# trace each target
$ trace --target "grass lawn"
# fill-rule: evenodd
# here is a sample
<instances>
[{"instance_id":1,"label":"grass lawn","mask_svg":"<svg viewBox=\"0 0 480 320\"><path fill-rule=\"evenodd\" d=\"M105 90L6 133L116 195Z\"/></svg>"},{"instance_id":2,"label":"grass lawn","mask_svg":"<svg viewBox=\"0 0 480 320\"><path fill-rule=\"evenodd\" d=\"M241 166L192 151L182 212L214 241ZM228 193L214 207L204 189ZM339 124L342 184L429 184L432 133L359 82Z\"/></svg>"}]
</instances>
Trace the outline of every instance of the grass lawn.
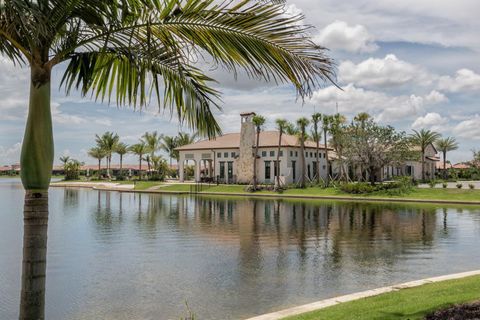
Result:
<instances>
[{"instance_id":1,"label":"grass lawn","mask_svg":"<svg viewBox=\"0 0 480 320\"><path fill-rule=\"evenodd\" d=\"M450 306L453 304L468 302L472 302L480 299L480 275L466 278L435 283L388 293L341 304L301 315L285 318L285 320L342 320L346 319L353 320L365 320L386 319L393 320L408 319L412 320L419 319L423 319L425 315L435 310Z\"/></svg>"}]
</instances>

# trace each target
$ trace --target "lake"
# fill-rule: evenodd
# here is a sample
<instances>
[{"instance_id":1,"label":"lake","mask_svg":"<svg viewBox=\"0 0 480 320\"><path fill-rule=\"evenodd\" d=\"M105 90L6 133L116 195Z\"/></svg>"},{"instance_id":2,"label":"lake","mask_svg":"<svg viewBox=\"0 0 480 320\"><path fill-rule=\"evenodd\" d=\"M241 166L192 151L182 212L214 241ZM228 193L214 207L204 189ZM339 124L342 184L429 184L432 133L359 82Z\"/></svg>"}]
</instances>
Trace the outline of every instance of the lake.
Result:
<instances>
[{"instance_id":1,"label":"lake","mask_svg":"<svg viewBox=\"0 0 480 320\"><path fill-rule=\"evenodd\" d=\"M480 269L480 207L451 207L440 205L283 200L138 194L76 189L51 188L50 193L50 211L48 239L46 299L46 319L177 319L188 314L186 303L199 319L239 319L339 295L432 276ZM23 192L19 180L1 178L0 186L0 319L18 319L21 273L23 218Z\"/></svg>"}]
</instances>

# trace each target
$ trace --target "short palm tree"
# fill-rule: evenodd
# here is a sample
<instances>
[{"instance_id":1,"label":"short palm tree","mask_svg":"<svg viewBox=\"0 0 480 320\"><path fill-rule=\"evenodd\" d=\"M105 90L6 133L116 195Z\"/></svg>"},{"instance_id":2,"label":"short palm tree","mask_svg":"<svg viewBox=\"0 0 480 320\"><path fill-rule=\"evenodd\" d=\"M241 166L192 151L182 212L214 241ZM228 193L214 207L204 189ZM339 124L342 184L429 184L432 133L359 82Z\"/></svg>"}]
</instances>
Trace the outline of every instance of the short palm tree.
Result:
<instances>
[{"instance_id":1,"label":"short palm tree","mask_svg":"<svg viewBox=\"0 0 480 320\"><path fill-rule=\"evenodd\" d=\"M63 165L65 168L65 165L69 162L70 158L69 156L61 156L59 159L60 161Z\"/></svg>"},{"instance_id":2,"label":"short palm tree","mask_svg":"<svg viewBox=\"0 0 480 320\"><path fill-rule=\"evenodd\" d=\"M115 153L117 153L119 155L120 159L120 176L123 176L123 156L128 153L128 145L122 142L118 142L115 147Z\"/></svg>"},{"instance_id":3,"label":"short palm tree","mask_svg":"<svg viewBox=\"0 0 480 320\"><path fill-rule=\"evenodd\" d=\"M176 137L177 141L177 145L180 146L178 147L188 145L193 143L197 140L198 136L198 133L195 133L191 134L183 132L179 132L178 136Z\"/></svg>"},{"instance_id":4,"label":"short palm tree","mask_svg":"<svg viewBox=\"0 0 480 320\"><path fill-rule=\"evenodd\" d=\"M177 148L177 137L171 136L162 136L162 141L160 146L161 150L165 151L168 154L170 162L170 168L172 165L172 161L173 159L177 159L176 155L176 151L175 148Z\"/></svg>"},{"instance_id":5,"label":"short palm tree","mask_svg":"<svg viewBox=\"0 0 480 320\"><path fill-rule=\"evenodd\" d=\"M448 138L442 138L436 141L436 145L435 143L437 149L442 152L443 158L443 173L444 179L447 179L447 172L446 168L447 156L447 152L453 151L458 149L458 144L455 138L451 137L446 137Z\"/></svg>"},{"instance_id":6,"label":"short palm tree","mask_svg":"<svg viewBox=\"0 0 480 320\"><path fill-rule=\"evenodd\" d=\"M301 188L305 188L306 184L305 180L306 178L306 173L305 152L305 142L307 138L306 129L309 124L309 120L307 118L303 117L297 120L298 133L298 137L300 144L300 156L301 170L301 174L299 186Z\"/></svg>"},{"instance_id":7,"label":"short palm tree","mask_svg":"<svg viewBox=\"0 0 480 320\"><path fill-rule=\"evenodd\" d=\"M139 178L141 181L142 175L142 162L144 155L148 152L147 147L144 141L142 140L140 140L140 142L130 146L129 151L133 154L139 157Z\"/></svg>"},{"instance_id":8,"label":"short palm tree","mask_svg":"<svg viewBox=\"0 0 480 320\"><path fill-rule=\"evenodd\" d=\"M112 155L115 151L118 143L119 143L119 138L118 134L111 132L106 132L101 136L97 135L96 134L95 139L97 146L98 147L105 151L106 156L107 168L107 176L110 180L111 176L110 171L111 167Z\"/></svg>"},{"instance_id":9,"label":"short palm tree","mask_svg":"<svg viewBox=\"0 0 480 320\"><path fill-rule=\"evenodd\" d=\"M424 181L426 180L425 167L425 154L426 150L429 145L433 144L441 137L439 133L430 130L424 129L419 130L421 131L413 130L414 133L410 135L411 140L413 144L419 147L421 152L422 172L422 180Z\"/></svg>"},{"instance_id":10,"label":"short palm tree","mask_svg":"<svg viewBox=\"0 0 480 320\"><path fill-rule=\"evenodd\" d=\"M219 92L212 88L212 80L192 64L195 57L205 54L212 56L215 63L235 72L242 68L251 77L292 83L301 97L309 96L320 85L334 77L333 61L325 54L325 49L314 44L307 33L310 26L302 23L303 16L286 16L284 8L279 0L252 0L219 2L214 0L145 0L139 1L121 0L39 0L35 1L3 0L0 4L0 53L18 65L29 67L31 71L29 108L21 155L21 175L29 208L39 206L33 211L25 210L23 214L38 217L47 226L45 219L48 214L48 193L54 158L52 119L50 104L52 69L59 64L67 65L61 82L67 90L77 89L83 94L103 100L114 98L119 105L144 106L149 102L149 93L156 94L159 107L176 113L180 121L208 136L214 136L221 131L212 111L212 107L218 107ZM44 302L32 299L29 291L23 291L20 318L44 317ZM26 281L42 281L42 277L25 277ZM25 223L36 223L29 216Z\"/></svg>"},{"instance_id":11,"label":"short palm tree","mask_svg":"<svg viewBox=\"0 0 480 320\"><path fill-rule=\"evenodd\" d=\"M254 156L253 167L253 190L257 190L258 183L257 168L257 162L259 146L260 138L260 134L264 125L266 121L266 120L263 116L259 115L254 115L252 119L252 121L256 129L256 140Z\"/></svg>"},{"instance_id":12,"label":"short palm tree","mask_svg":"<svg viewBox=\"0 0 480 320\"><path fill-rule=\"evenodd\" d=\"M101 176L101 163L102 159L106 157L106 153L105 152L102 148L98 147L93 147L88 151L88 155L93 158L98 160L98 177L100 180Z\"/></svg>"},{"instance_id":13,"label":"short palm tree","mask_svg":"<svg viewBox=\"0 0 480 320\"><path fill-rule=\"evenodd\" d=\"M276 122L277 129L279 133L278 148L277 147L276 174L276 188L280 188L280 154L281 150L282 138L283 134L284 134L288 124L287 120L283 119L277 119Z\"/></svg>"},{"instance_id":14,"label":"short palm tree","mask_svg":"<svg viewBox=\"0 0 480 320\"><path fill-rule=\"evenodd\" d=\"M317 184L320 184L321 175L320 174L320 150L319 146L321 137L321 132L319 129L319 123L321 122L322 118L322 114L320 113L313 113L311 121L313 125L312 136L312 137L316 144L316 176Z\"/></svg>"}]
</instances>

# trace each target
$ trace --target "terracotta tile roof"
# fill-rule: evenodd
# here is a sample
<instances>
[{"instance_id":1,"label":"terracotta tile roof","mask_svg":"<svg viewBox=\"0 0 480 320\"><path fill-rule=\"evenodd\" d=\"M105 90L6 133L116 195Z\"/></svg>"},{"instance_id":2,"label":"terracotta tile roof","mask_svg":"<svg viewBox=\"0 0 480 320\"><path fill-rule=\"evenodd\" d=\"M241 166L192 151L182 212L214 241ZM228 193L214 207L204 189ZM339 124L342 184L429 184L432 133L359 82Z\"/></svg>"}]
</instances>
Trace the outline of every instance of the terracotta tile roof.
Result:
<instances>
[{"instance_id":1,"label":"terracotta tile roof","mask_svg":"<svg viewBox=\"0 0 480 320\"><path fill-rule=\"evenodd\" d=\"M458 163L454 165L453 164L453 168L458 169L467 169L471 168L471 165L467 163Z\"/></svg>"},{"instance_id":2,"label":"terracotta tile roof","mask_svg":"<svg viewBox=\"0 0 480 320\"><path fill-rule=\"evenodd\" d=\"M215 138L211 140L204 140L188 145L183 146L175 149L180 151L185 150L199 150L222 149L238 149L240 144L240 133L230 133ZM260 133L259 148L272 147L278 147L279 131L264 131ZM297 137L292 135L284 134L282 136L282 147L290 147L299 146L299 142ZM309 148L315 148L317 144L313 141L306 141L305 146ZM324 148L324 144L320 144L320 148Z\"/></svg>"},{"instance_id":3,"label":"terracotta tile roof","mask_svg":"<svg viewBox=\"0 0 480 320\"><path fill-rule=\"evenodd\" d=\"M436 164L436 168L442 170L443 170L443 161L438 162ZM446 168L449 169L453 168L452 164L448 162L445 165Z\"/></svg>"}]
</instances>

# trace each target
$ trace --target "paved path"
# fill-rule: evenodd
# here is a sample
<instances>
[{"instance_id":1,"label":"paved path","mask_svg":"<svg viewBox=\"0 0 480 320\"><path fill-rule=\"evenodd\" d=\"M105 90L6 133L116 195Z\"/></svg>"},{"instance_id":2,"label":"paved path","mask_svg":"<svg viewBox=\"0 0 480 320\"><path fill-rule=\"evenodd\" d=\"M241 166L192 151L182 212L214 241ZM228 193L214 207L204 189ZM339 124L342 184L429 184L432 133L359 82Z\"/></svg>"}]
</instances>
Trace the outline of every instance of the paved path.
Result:
<instances>
[{"instance_id":1,"label":"paved path","mask_svg":"<svg viewBox=\"0 0 480 320\"><path fill-rule=\"evenodd\" d=\"M480 275L480 270L473 271L424 279L391 286L374 289L333 298L291 308L250 318L246 320L278 320L286 317L293 316L322 309L342 303L356 300L394 291L397 291L402 289L415 287L431 283L463 278L476 275Z\"/></svg>"},{"instance_id":2,"label":"paved path","mask_svg":"<svg viewBox=\"0 0 480 320\"><path fill-rule=\"evenodd\" d=\"M462 184L462 189L469 189L469 185L472 184L475 186L475 189L480 189L480 181L460 181L456 182L447 182L447 188L450 189L457 189L457 184L460 183ZM429 188L431 187L427 184L421 184L417 187L422 188ZM438 184L434 187L437 188L443 188L443 187L442 183L436 183Z\"/></svg>"},{"instance_id":3,"label":"paved path","mask_svg":"<svg viewBox=\"0 0 480 320\"><path fill-rule=\"evenodd\" d=\"M56 182L52 184L51 185L51 186L58 187L79 187L96 189L101 190L133 190L135 185L131 184L122 184L110 182Z\"/></svg>"}]
</instances>

